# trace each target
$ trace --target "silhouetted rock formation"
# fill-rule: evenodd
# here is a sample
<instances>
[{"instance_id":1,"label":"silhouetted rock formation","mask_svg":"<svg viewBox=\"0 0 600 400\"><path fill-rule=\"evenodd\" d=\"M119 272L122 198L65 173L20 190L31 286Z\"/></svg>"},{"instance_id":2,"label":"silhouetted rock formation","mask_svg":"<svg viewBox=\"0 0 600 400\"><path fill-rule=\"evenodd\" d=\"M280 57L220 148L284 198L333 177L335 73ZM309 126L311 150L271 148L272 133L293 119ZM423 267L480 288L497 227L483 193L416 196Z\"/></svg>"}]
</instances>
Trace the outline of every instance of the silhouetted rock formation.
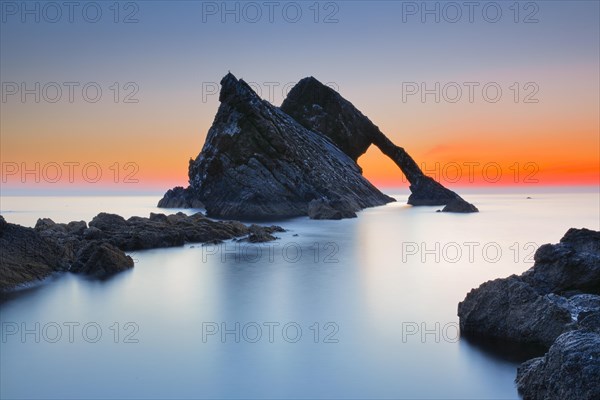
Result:
<instances>
[{"instance_id":1,"label":"silhouetted rock formation","mask_svg":"<svg viewBox=\"0 0 600 400\"><path fill-rule=\"evenodd\" d=\"M310 201L322 199L335 199L338 205L343 204L344 210L329 213L334 218L352 216L362 208L381 205L394 200L380 192L364 178L356 161L373 143L400 167L409 180L412 193L407 203L415 205L444 205L453 200L464 200L429 177L425 176L411 157L400 147L394 145L374 124L350 103L333 90L311 77L301 80L290 92L280 109L259 98L245 82L228 73L221 82L220 106L201 153L195 160L189 163L189 188L176 188L166 193L159 203L160 207L177 207L191 204L193 199L204 203L209 216L238 219L273 218L308 215ZM476 212L476 208L463 207L461 212ZM328 213L318 213L319 218L324 218Z\"/></svg>"},{"instance_id":2,"label":"silhouetted rock formation","mask_svg":"<svg viewBox=\"0 0 600 400\"><path fill-rule=\"evenodd\" d=\"M8 223L0 215L0 291L5 291L23 284L43 279L55 272L69 271L98 278L103 278L133 267L133 260L124 251L165 247L180 246L187 242L213 243L228 239L239 238L255 243L276 240L274 233L285 231L279 226L247 226L237 221L228 221L222 222L210 220L200 213L189 216L182 213L168 215L151 213L150 218L132 217L126 220L117 214L99 213L88 225L83 221L75 221L67 224L57 223L47 218L39 219L34 229Z\"/></svg>"},{"instance_id":3,"label":"silhouetted rock formation","mask_svg":"<svg viewBox=\"0 0 600 400\"><path fill-rule=\"evenodd\" d=\"M321 198L338 198L355 211L368 207L386 204L394 200L379 191L361 175L361 170L354 161L322 135L306 129L278 108L260 99L246 83L229 74L221 80L220 106L201 153L189 166L190 191L197 194L205 206L209 216L233 219L266 219L307 215L310 201Z\"/></svg>"},{"instance_id":4,"label":"silhouetted rock formation","mask_svg":"<svg viewBox=\"0 0 600 400\"><path fill-rule=\"evenodd\" d=\"M463 198L458 197L458 198L453 199L440 211L444 212L463 213L467 213L478 212L478 209L474 205L467 202Z\"/></svg>"},{"instance_id":5,"label":"silhouetted rock formation","mask_svg":"<svg viewBox=\"0 0 600 400\"><path fill-rule=\"evenodd\" d=\"M599 391L597 381L600 371L600 284L600 232L584 229L570 229L557 245L542 245L536 252L534 266L520 276L513 275L507 278L490 281L470 291L458 307L461 333L470 336L497 338L515 342L542 345L550 349L546 356L525 362L519 369L517 380L518 386L525 399L579 399L598 398Z\"/></svg>"},{"instance_id":6,"label":"silhouetted rock formation","mask_svg":"<svg viewBox=\"0 0 600 400\"><path fill-rule=\"evenodd\" d=\"M390 140L364 115L349 102L333 89L321 83L312 76L301 80L290 92L282 104L281 109L308 129L321 133L329 138L341 149L355 161L373 144L398 165L410 183L411 194L407 203L414 205L445 205L455 199L459 199L468 204L455 193L424 174L409 154L401 147L397 146ZM474 206L470 211L459 212L477 212Z\"/></svg>"}]
</instances>

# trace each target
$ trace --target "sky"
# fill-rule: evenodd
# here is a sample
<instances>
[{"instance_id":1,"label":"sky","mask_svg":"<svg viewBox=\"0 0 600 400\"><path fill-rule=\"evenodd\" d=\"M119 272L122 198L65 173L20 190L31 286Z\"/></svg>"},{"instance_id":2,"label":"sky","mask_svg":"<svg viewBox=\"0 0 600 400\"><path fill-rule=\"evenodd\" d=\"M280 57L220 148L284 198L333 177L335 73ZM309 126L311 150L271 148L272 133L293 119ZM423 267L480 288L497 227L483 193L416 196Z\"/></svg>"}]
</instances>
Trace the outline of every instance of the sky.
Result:
<instances>
[{"instance_id":1,"label":"sky","mask_svg":"<svg viewBox=\"0 0 600 400\"><path fill-rule=\"evenodd\" d=\"M482 186L598 185L600 177L600 58L599 1L478 2L344 1L205 2L197 1L81 1L69 6L63 2L1 1L0 6L0 79L3 87L0 108L2 191L48 189L62 193L70 190L163 191L175 185L186 185L188 160L198 155L218 107L218 82L229 71L250 83L261 96L278 106L295 82L311 75L336 89L381 128L396 144L405 148L430 176L451 187ZM366 177L379 186L407 186L400 170L373 146L359 161Z\"/></svg>"}]
</instances>

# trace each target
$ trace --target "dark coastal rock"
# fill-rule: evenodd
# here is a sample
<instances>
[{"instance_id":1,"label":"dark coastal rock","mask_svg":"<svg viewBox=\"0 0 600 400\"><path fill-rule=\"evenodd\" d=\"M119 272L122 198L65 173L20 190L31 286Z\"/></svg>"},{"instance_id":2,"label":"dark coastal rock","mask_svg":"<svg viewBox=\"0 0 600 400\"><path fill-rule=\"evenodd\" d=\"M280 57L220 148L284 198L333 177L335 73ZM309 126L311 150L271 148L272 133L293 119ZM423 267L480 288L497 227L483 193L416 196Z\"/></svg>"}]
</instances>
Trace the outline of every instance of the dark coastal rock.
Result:
<instances>
[{"instance_id":1,"label":"dark coastal rock","mask_svg":"<svg viewBox=\"0 0 600 400\"><path fill-rule=\"evenodd\" d=\"M461 198L457 198L450 201L442 210L442 212L466 213L471 213L479 211L474 205L467 202Z\"/></svg>"},{"instance_id":2,"label":"dark coastal rock","mask_svg":"<svg viewBox=\"0 0 600 400\"><path fill-rule=\"evenodd\" d=\"M350 204L337 200L332 201L327 199L315 199L310 202L308 206L308 215L310 219L333 220L337 220L345 218L354 218L357 216L355 210L357 209Z\"/></svg>"},{"instance_id":3,"label":"dark coastal rock","mask_svg":"<svg viewBox=\"0 0 600 400\"><path fill-rule=\"evenodd\" d=\"M466 203L460 196L424 174L410 155L401 147L397 146L382 133L378 127L374 124L351 103L342 97L338 92L323 84L313 77L303 79L294 86L282 104L281 109L309 130L321 133L326 136L338 147L355 161L372 145L376 146L400 168L410 183L411 194L407 203L413 205L447 205L451 200L459 199Z\"/></svg>"},{"instance_id":4,"label":"dark coastal rock","mask_svg":"<svg viewBox=\"0 0 600 400\"><path fill-rule=\"evenodd\" d=\"M504 279L498 279L484 283L480 287L469 292L463 302L459 303L458 309L461 333L467 335L480 336L517 342L550 346L559 335L575 327L570 311L549 297L540 295L537 291L515 275Z\"/></svg>"},{"instance_id":5,"label":"dark coastal rock","mask_svg":"<svg viewBox=\"0 0 600 400\"><path fill-rule=\"evenodd\" d=\"M600 301L599 291L600 273L599 232L586 229L570 229L558 244L549 244L541 246L536 253L534 266L520 276L513 276L484 283L478 288L472 290L458 306L461 334L482 338L499 338L513 342L541 344L550 349L545 356L527 361L519 367L517 378L518 388L524 399L600 399L600 386L597 381L600 374Z\"/></svg>"},{"instance_id":6,"label":"dark coastal rock","mask_svg":"<svg viewBox=\"0 0 600 400\"><path fill-rule=\"evenodd\" d=\"M231 219L267 219L307 215L309 202L322 197L337 198L362 208L385 204L394 200L382 193L364 178L358 165L323 135L308 130L278 108L259 98L247 83L229 74L221 80L220 106L201 153L190 166L189 174L191 187L205 205L209 216Z\"/></svg>"},{"instance_id":7,"label":"dark coastal rock","mask_svg":"<svg viewBox=\"0 0 600 400\"><path fill-rule=\"evenodd\" d=\"M167 216L163 214L151 214L150 218L132 217L126 220L117 214L100 213L90 221L89 228L84 221L77 221L66 224L60 224L46 218L38 220L34 229L8 223L0 215L0 291L6 291L23 284L44 278L57 271L67 271L84 274L98 278L103 278L133 267L133 261L124 251L165 247L180 246L187 242L213 243L235 238L241 238L254 243L275 240L274 232L284 232L283 228L276 226L248 226L236 221L216 221L206 218L201 212L190 216L180 213Z\"/></svg>"},{"instance_id":8,"label":"dark coastal rock","mask_svg":"<svg viewBox=\"0 0 600 400\"><path fill-rule=\"evenodd\" d=\"M523 280L544 293L561 293L570 291L574 292L593 293L600 294L600 232L584 229L570 229L561 240L559 244L546 244L539 247L534 256L535 265L523 274Z\"/></svg>"},{"instance_id":9,"label":"dark coastal rock","mask_svg":"<svg viewBox=\"0 0 600 400\"><path fill-rule=\"evenodd\" d=\"M285 230L278 226L261 226L253 224L248 227L249 233L247 237L241 239L239 240L251 243L262 243L272 241L278 239L274 235L274 233L279 232L284 232Z\"/></svg>"},{"instance_id":10,"label":"dark coastal rock","mask_svg":"<svg viewBox=\"0 0 600 400\"><path fill-rule=\"evenodd\" d=\"M595 311L593 312L583 312L579 314L578 327L583 330L594 331L592 332L600 333L600 311Z\"/></svg>"},{"instance_id":11,"label":"dark coastal rock","mask_svg":"<svg viewBox=\"0 0 600 400\"><path fill-rule=\"evenodd\" d=\"M179 186L174 188L167 191L163 197L158 203L158 207L165 208L204 208L204 204L199 200L193 192L191 188L184 188Z\"/></svg>"},{"instance_id":12,"label":"dark coastal rock","mask_svg":"<svg viewBox=\"0 0 600 400\"><path fill-rule=\"evenodd\" d=\"M518 368L516 382L520 393L525 400L587 400L600 399L600 334L581 330L566 333L558 337L545 356L533 359L524 363Z\"/></svg>"},{"instance_id":13,"label":"dark coastal rock","mask_svg":"<svg viewBox=\"0 0 600 400\"><path fill-rule=\"evenodd\" d=\"M595 294L599 293L600 275L600 252L597 245L598 232L585 229L569 229L559 244L549 244L541 246L536 253L534 266L519 277L515 276L484 283L478 288L472 290L458 306L461 330L466 335L502 338L525 343L540 343L549 346L561 333L577 328L575 323L580 312L590 312L600 308L600 300Z\"/></svg>"},{"instance_id":14,"label":"dark coastal rock","mask_svg":"<svg viewBox=\"0 0 600 400\"><path fill-rule=\"evenodd\" d=\"M280 109L260 99L245 82L229 74L221 80L220 106L201 153L190 164L188 173L190 186L186 189L179 187L168 191L159 203L159 207L188 206L193 200L202 201L209 216L231 219L267 219L308 215L308 206L311 201L323 198L338 199L343 203L357 206L350 212L342 212L342 218L353 217L359 209L386 204L394 200L380 192L364 178L356 161L373 143L400 167L409 180L412 193L408 202L414 205L445 205L459 196L424 174L404 149L395 145L365 116L338 93L311 77L302 80L291 90Z\"/></svg>"},{"instance_id":15,"label":"dark coastal rock","mask_svg":"<svg viewBox=\"0 0 600 400\"><path fill-rule=\"evenodd\" d=\"M24 227L6 222L4 218L0 215L0 291L4 291L22 284L44 279L57 271L64 271L69 267L66 261L64 249L52 242L47 240L34 229Z\"/></svg>"},{"instance_id":16,"label":"dark coastal rock","mask_svg":"<svg viewBox=\"0 0 600 400\"><path fill-rule=\"evenodd\" d=\"M258 236L284 230L279 227L260 227L256 225L249 227L237 221L215 221L208 218L201 213L197 213L189 216L183 213L172 214L168 216L160 214L152 214L150 218L138 217L132 217L126 220L117 215L101 213L90 222L91 227L99 228L102 232L102 237L115 246L126 251L166 247L180 246L187 242L202 242L226 240L254 234ZM261 240L266 241L276 239L265 235Z\"/></svg>"},{"instance_id":17,"label":"dark coastal rock","mask_svg":"<svg viewBox=\"0 0 600 400\"><path fill-rule=\"evenodd\" d=\"M134 263L132 258L119 249L108 243L88 242L85 246L80 249L76 257L76 261L72 265L70 270L71 272L84 274L99 278L104 278L128 269L133 268Z\"/></svg>"}]
</instances>

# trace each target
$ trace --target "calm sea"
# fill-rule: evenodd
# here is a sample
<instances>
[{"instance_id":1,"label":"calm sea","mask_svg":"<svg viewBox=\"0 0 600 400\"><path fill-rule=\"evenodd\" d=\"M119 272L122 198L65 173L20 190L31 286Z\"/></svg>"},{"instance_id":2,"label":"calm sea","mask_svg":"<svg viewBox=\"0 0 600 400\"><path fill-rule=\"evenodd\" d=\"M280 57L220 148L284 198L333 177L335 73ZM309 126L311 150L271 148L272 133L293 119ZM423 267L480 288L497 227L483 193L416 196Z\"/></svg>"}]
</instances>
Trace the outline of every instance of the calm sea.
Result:
<instances>
[{"instance_id":1,"label":"calm sea","mask_svg":"<svg viewBox=\"0 0 600 400\"><path fill-rule=\"evenodd\" d=\"M249 245L231 241L219 246L188 245L178 248L134 252L135 268L105 281L94 281L69 274L56 276L38 286L9 295L0 304L2 335L0 358L0 398L377 398L446 399L518 399L513 380L523 353L510 352L501 346L476 344L458 338L457 305L470 289L490 279L521 273L532 266L533 253L540 244L557 242L570 226L600 229L600 199L597 191L553 191L513 192L473 193L463 196L478 206L481 213L465 215L435 213L439 207L407 207L405 193L389 191L400 202L366 210L355 219L339 221L309 221L306 217L276 222L288 230L274 243ZM49 217L58 222L90 219L100 211L113 212L126 217L166 211L155 208L157 197L6 197L1 198L0 210L7 221L33 227L38 217Z\"/></svg>"}]
</instances>

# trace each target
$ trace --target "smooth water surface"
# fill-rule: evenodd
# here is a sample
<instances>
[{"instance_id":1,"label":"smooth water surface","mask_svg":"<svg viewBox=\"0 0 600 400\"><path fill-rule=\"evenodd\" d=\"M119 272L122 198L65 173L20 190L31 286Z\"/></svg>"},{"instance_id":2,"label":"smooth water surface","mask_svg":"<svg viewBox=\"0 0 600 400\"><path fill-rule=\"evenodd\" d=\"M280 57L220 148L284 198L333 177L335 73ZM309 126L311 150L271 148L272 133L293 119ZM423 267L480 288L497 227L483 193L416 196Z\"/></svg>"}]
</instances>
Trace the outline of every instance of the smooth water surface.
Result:
<instances>
[{"instance_id":1,"label":"smooth water surface","mask_svg":"<svg viewBox=\"0 0 600 400\"><path fill-rule=\"evenodd\" d=\"M514 381L518 361L502 351L489 351L458 338L457 305L469 290L487 280L522 272L532 266L532 254L540 244L558 241L570 226L600 229L599 193L503 193L466 195L482 212L466 215L435 213L436 207L415 208L405 205L407 195L397 194L399 202L362 211L356 219L337 221L313 221L303 218L276 222L287 229L275 243L249 245L230 241L217 247L189 244L183 247L135 252L136 268L101 283L69 274L57 276L39 286L12 294L0 304L2 335L0 358L0 397L5 398L286 398L518 399ZM59 222L91 218L100 211L115 212L127 217L155 212L156 197L2 197L1 210L7 221L33 227L38 217L50 217Z\"/></svg>"}]
</instances>

